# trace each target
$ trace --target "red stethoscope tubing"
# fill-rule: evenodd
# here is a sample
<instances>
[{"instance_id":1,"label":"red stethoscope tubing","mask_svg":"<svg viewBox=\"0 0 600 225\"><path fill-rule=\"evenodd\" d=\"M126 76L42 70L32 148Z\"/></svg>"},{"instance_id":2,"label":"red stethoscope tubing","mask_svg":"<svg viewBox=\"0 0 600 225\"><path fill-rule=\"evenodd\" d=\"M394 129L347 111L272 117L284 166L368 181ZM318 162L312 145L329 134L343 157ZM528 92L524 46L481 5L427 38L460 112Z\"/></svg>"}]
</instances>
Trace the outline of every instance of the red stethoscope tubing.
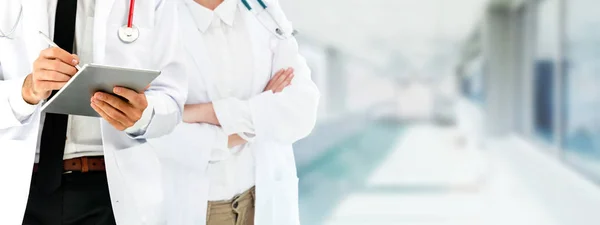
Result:
<instances>
[{"instance_id":1,"label":"red stethoscope tubing","mask_svg":"<svg viewBox=\"0 0 600 225\"><path fill-rule=\"evenodd\" d=\"M130 5L128 17L128 21L127 26L128 28L132 28L133 24L133 18L134 12L135 0L130 0Z\"/></svg>"}]
</instances>

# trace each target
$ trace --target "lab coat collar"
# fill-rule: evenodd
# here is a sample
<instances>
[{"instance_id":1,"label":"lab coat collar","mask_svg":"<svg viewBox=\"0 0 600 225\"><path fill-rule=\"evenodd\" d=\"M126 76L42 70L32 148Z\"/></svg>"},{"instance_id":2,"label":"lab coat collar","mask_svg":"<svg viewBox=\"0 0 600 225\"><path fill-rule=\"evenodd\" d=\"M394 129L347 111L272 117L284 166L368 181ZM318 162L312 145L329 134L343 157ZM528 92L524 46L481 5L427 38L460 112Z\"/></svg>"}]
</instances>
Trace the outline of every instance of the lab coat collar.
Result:
<instances>
[{"instance_id":1,"label":"lab coat collar","mask_svg":"<svg viewBox=\"0 0 600 225\"><path fill-rule=\"evenodd\" d=\"M192 0L188 1L187 2L187 7L190 11L190 13L198 29L199 30L204 33L208 28L210 25L212 21L214 16L214 12L197 3Z\"/></svg>"},{"instance_id":2,"label":"lab coat collar","mask_svg":"<svg viewBox=\"0 0 600 225\"><path fill-rule=\"evenodd\" d=\"M223 22L230 26L233 26L234 21L237 10L237 0L226 0L218 6L215 10L215 13L220 17Z\"/></svg>"},{"instance_id":3,"label":"lab coat collar","mask_svg":"<svg viewBox=\"0 0 600 225\"><path fill-rule=\"evenodd\" d=\"M191 0L186 3L190 11L198 29L203 33L209 28L214 18L215 14L226 24L233 27L233 24L237 10L237 0L226 0L222 3L213 11Z\"/></svg>"}]
</instances>

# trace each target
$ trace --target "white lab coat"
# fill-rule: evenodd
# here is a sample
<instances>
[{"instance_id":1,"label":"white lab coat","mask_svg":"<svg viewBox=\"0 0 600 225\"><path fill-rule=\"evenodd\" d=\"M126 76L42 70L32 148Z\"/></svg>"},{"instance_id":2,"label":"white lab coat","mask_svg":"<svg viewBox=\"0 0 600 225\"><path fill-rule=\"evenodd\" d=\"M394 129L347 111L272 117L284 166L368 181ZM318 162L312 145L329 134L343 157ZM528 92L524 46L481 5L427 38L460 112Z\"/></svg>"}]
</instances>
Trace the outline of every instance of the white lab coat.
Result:
<instances>
[{"instance_id":1,"label":"white lab coat","mask_svg":"<svg viewBox=\"0 0 600 225\"><path fill-rule=\"evenodd\" d=\"M152 87L145 92L149 101L161 102L154 110L154 116L144 135L137 137L132 137L123 132L117 130L103 120L101 125L107 173L114 214L118 224L132 225L143 224L164 224L162 179L159 162L155 150L146 142L146 138L155 138L170 133L181 120L181 114L187 91L186 78L184 71L184 64L178 61L181 49L177 32L177 17L172 16L178 8L173 0L136 1L134 24L140 28L140 37L135 43L125 44L117 38L117 29L126 23L129 0L104 0L96 2L94 25L94 39L93 54L95 63L110 65L162 70L162 75L153 82ZM40 124L40 108L26 121L19 121L14 115L8 100L9 94L21 88L24 77L31 72L32 64L42 50L49 46L39 37L38 30L48 34L48 17L47 2L43 0L3 0L0 4L0 29L6 30L5 25L15 22L20 3L23 5L23 16L13 39L0 38L0 178L2 186L0 193L0 224L12 225L21 224L26 206Z\"/></svg>"},{"instance_id":2,"label":"white lab coat","mask_svg":"<svg viewBox=\"0 0 600 225\"><path fill-rule=\"evenodd\" d=\"M266 13L256 17L239 3L239 10L245 19L252 45L253 57L249 59L254 62L254 71L248 71L248 75L254 77L254 81L251 85L256 96L249 100L256 134L254 141L249 144L255 153L256 189L256 204L255 225L300 225L298 207L298 181L292 143L308 135L315 125L319 95L319 91L311 79L311 73L305 59L299 55L297 42L293 37L283 40L278 39L261 24L257 18L261 18L267 23L274 23ZM163 166L169 223L175 225L205 225L206 219L208 190L210 185L206 172L211 150L215 142L218 127L206 124L193 124L181 123L172 134L148 141L163 153L161 160ZM185 3L182 3L179 12L180 22L182 26L182 37L189 61L187 66L190 83L187 104L195 104L215 101L216 87L214 68L209 59L202 35L198 30ZM279 94L262 93L273 74L280 69L290 67L295 68L295 77L291 85ZM267 1L272 10L278 10L279 19L289 30L292 26L282 13L277 1Z\"/></svg>"}]
</instances>

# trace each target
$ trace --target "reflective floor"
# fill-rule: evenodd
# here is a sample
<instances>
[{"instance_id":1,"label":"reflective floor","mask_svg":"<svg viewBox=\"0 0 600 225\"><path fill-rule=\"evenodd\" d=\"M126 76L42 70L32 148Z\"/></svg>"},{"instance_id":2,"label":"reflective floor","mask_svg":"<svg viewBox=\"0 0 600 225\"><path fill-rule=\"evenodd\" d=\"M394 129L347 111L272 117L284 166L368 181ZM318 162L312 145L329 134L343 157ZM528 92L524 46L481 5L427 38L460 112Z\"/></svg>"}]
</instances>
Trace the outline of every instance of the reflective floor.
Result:
<instances>
[{"instance_id":1,"label":"reflective floor","mask_svg":"<svg viewBox=\"0 0 600 225\"><path fill-rule=\"evenodd\" d=\"M542 191L523 181L522 169L514 164L512 159L505 155L511 152L486 148L474 142L472 133L463 123L456 126L445 126L422 122L416 123L401 123L388 120L379 120L365 124L364 128L341 139L308 163L300 163L298 172L300 179L300 207L303 225L384 225L389 224L434 225L481 225L530 224L549 225L570 223L558 222L553 210L561 210L540 198ZM298 155L302 155L301 151L311 151L303 147L295 149Z\"/></svg>"}]
</instances>

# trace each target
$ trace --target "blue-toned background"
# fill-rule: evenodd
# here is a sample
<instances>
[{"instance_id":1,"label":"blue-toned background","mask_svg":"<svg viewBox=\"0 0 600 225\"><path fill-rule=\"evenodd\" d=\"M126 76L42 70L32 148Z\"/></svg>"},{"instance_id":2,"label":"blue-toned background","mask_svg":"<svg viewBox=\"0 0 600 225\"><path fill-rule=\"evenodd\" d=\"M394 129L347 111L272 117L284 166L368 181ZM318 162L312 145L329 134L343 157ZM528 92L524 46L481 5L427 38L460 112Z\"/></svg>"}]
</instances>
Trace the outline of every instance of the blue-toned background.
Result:
<instances>
[{"instance_id":1,"label":"blue-toned background","mask_svg":"<svg viewBox=\"0 0 600 225\"><path fill-rule=\"evenodd\" d=\"M444 224L453 225L487 224L600 225L600 72L600 1L588 0L279 0L297 30L301 50L313 71L313 78L322 93L318 124L310 136L294 145L301 190L299 194L302 223L306 225L385 225L389 224L432 225Z\"/></svg>"}]
</instances>

